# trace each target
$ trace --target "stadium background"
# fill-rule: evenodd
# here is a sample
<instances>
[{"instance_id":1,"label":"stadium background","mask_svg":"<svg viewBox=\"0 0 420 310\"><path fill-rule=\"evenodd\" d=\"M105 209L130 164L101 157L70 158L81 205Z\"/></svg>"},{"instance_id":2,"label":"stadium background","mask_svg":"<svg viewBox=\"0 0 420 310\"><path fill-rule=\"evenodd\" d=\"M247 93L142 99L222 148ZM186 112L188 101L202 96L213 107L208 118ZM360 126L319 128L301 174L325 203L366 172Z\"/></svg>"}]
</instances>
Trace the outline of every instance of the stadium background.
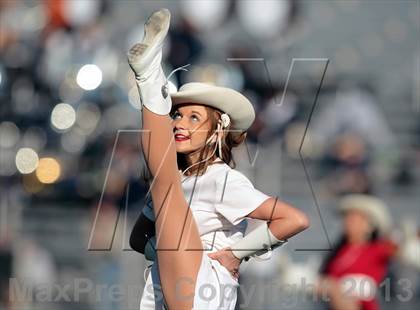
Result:
<instances>
[{"instance_id":1,"label":"stadium background","mask_svg":"<svg viewBox=\"0 0 420 310\"><path fill-rule=\"evenodd\" d=\"M311 219L311 227L275 254L271 261L244 263L241 270L244 295L240 299L241 309L325 309L325 303L313 301L298 289L303 278L309 283L314 280L321 260L338 236L341 228L336 203L344 193L359 192L376 194L388 204L395 226L392 234L400 243L404 253L392 265L381 292L383 309L412 309L419 306L420 136L420 3L416 1L172 1L48 0L42 1L0 0L0 245L1 309L136 309L144 283L143 272L146 263L141 255L128 249L129 232L142 207L146 189L139 176L143 165L137 131L140 127L139 98L125 55L129 47L142 38L143 23L153 10L166 6L172 13L170 38L165 48L165 69L167 73L182 65L191 64L188 72L178 72L171 78L172 88L192 80L212 82L238 89L251 98L257 112L257 119L249 132L247 143L237 150L235 158L239 169L247 175L260 190L285 200L307 212ZM8 301L7 282L10 277L37 297ZM55 301L35 294L43 284L52 289ZM65 288L71 298L67 300L56 293ZM80 291L92 284L97 290ZM401 279L408 279L410 286L407 290ZM113 287L122 292L110 297ZM93 222L97 228L92 236Z\"/></svg>"}]
</instances>

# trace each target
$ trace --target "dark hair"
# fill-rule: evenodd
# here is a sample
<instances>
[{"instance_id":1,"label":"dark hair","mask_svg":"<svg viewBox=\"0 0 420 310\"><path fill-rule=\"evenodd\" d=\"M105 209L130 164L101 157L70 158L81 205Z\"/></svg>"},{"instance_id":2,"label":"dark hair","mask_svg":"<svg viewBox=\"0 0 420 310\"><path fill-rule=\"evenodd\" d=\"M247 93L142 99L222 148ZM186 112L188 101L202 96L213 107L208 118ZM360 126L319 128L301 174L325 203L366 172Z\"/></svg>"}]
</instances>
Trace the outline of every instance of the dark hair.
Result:
<instances>
[{"instance_id":1,"label":"dark hair","mask_svg":"<svg viewBox=\"0 0 420 310\"><path fill-rule=\"evenodd\" d=\"M330 252L326 256L323 261L319 270L320 274L326 274L329 266L331 262L344 245L348 243L347 237L344 233L338 240L332 248ZM379 231L378 229L374 229L370 234L368 242L372 243L378 240L379 238Z\"/></svg>"},{"instance_id":2,"label":"dark hair","mask_svg":"<svg viewBox=\"0 0 420 310\"><path fill-rule=\"evenodd\" d=\"M245 141L247 133L246 131L238 132L230 129L234 126L234 121L231 120L231 124L225 129L225 133L222 138L222 160L232 168L236 168L236 164L233 158L232 151L233 148L238 146ZM211 128L206 138L207 139L214 133L217 128L217 124L221 116L224 112L218 109L204 105L211 123ZM204 161L199 164L192 167L186 173L186 175L203 175L207 169L207 168L213 161L216 157L218 153L215 153L212 157L205 161ZM203 160L209 156L212 152L216 144L207 144L199 150L200 154L199 161ZM178 169L185 170L188 166L185 154L177 153L177 159ZM147 185L152 181L152 176L146 164L146 169L143 170L141 174L142 178ZM171 116L176 111L179 105L171 110Z\"/></svg>"}]
</instances>

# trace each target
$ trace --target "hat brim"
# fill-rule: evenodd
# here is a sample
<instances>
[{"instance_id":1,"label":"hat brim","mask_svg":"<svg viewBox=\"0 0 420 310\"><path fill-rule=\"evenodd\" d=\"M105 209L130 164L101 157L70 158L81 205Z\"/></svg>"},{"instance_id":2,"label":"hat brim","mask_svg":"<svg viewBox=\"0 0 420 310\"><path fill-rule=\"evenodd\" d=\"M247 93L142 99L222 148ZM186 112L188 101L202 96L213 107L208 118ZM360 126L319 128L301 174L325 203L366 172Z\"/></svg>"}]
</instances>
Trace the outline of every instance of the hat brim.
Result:
<instances>
[{"instance_id":1,"label":"hat brim","mask_svg":"<svg viewBox=\"0 0 420 310\"><path fill-rule=\"evenodd\" d=\"M246 131L252 124L255 118L255 111L250 101L245 96L234 90L227 88L215 86L207 86L203 87L198 87L195 89L187 89L183 90L182 87L179 92L171 94L172 103L174 107L182 103L201 104L216 108L228 114L233 122L231 129L235 130ZM203 84L201 83L188 83L191 84Z\"/></svg>"}]
</instances>

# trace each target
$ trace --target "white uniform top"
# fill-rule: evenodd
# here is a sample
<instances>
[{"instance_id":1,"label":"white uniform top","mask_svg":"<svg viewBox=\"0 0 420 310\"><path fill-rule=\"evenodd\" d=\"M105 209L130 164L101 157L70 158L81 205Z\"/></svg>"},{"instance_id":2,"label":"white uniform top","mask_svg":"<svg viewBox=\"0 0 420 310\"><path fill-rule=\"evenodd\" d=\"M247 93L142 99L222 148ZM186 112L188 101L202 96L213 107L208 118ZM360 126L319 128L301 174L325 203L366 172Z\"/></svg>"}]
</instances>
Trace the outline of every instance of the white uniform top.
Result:
<instances>
[{"instance_id":1,"label":"white uniform top","mask_svg":"<svg viewBox=\"0 0 420 310\"><path fill-rule=\"evenodd\" d=\"M232 245L237 241L242 238L247 227L247 222L245 217L263 203L269 196L255 188L246 176L225 163L215 163L207 167L207 171L201 176L181 176L182 186L185 198L189 204L198 227L203 246L206 251L213 252ZM143 209L144 215L154 222L153 204L150 199Z\"/></svg>"}]
</instances>

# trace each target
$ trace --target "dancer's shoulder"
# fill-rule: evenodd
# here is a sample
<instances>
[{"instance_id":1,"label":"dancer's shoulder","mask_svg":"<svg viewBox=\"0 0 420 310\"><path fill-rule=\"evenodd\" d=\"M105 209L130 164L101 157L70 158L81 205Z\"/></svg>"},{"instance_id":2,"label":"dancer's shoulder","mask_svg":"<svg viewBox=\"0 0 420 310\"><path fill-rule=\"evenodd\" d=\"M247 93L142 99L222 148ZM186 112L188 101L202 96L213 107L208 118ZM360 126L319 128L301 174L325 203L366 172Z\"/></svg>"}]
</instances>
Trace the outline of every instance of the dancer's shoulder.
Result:
<instances>
[{"instance_id":1,"label":"dancer's shoulder","mask_svg":"<svg viewBox=\"0 0 420 310\"><path fill-rule=\"evenodd\" d=\"M242 172L227 165L226 166L226 167L221 168L215 178L216 183L220 185L221 184L225 186L228 185L240 184L245 185L252 187L253 187L253 185L249 178Z\"/></svg>"}]
</instances>

